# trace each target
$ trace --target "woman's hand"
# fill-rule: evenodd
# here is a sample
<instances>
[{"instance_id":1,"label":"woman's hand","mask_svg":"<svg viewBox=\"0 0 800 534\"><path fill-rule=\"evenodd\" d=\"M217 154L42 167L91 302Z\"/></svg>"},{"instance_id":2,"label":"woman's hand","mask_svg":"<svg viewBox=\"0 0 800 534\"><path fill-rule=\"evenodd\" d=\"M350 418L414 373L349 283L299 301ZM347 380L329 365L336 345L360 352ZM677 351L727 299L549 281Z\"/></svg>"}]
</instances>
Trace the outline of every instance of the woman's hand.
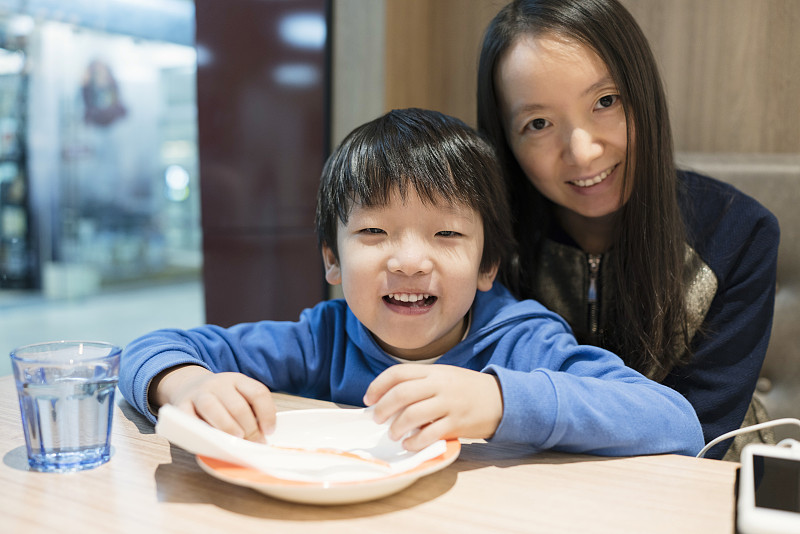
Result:
<instances>
[{"instance_id":1,"label":"woman's hand","mask_svg":"<svg viewBox=\"0 0 800 534\"><path fill-rule=\"evenodd\" d=\"M186 412L203 420L212 426L235 436L257 442L265 442L265 435L274 431L276 413L270 390L262 383L238 372L214 373L196 365L185 365L166 370L155 378L150 387L150 397L153 405L157 407L169 403Z\"/></svg>"},{"instance_id":2,"label":"woman's hand","mask_svg":"<svg viewBox=\"0 0 800 534\"><path fill-rule=\"evenodd\" d=\"M402 440L406 450L419 451L439 439L464 438L491 438L502 418L503 404L499 383L493 375L446 365L400 364L391 367L379 375L372 383L365 394L364 401L367 406L374 406L375 422L382 423L394 417L390 429L390 438L399 439L415 429L420 431Z\"/></svg>"}]
</instances>

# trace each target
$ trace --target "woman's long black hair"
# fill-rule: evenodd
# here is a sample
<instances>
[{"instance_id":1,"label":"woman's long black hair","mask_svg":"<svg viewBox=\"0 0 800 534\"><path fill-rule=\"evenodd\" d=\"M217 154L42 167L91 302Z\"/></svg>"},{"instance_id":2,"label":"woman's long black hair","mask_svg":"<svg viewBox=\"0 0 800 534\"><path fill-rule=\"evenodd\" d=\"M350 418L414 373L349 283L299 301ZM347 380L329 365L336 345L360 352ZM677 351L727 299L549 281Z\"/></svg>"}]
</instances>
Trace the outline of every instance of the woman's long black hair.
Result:
<instances>
[{"instance_id":1,"label":"woman's long black hair","mask_svg":"<svg viewBox=\"0 0 800 534\"><path fill-rule=\"evenodd\" d=\"M646 38L629 12L616 0L516 0L502 9L487 27L482 47L478 75L478 127L495 145L511 195L515 236L520 246L515 263L500 271L519 296L536 298L532 289L541 243L553 218L551 204L535 188L519 166L507 143L495 86L497 65L511 45L522 36L552 36L577 42L592 49L605 63L619 91L628 126L628 147L624 190L632 183L631 196L619 212L612 246L618 258L613 306L616 323L606 334L606 347L620 355L629 366L656 380L661 380L675 367L690 357L686 324L684 265L686 250L686 232L677 201L677 182L671 131L665 95L655 61Z\"/></svg>"}]
</instances>

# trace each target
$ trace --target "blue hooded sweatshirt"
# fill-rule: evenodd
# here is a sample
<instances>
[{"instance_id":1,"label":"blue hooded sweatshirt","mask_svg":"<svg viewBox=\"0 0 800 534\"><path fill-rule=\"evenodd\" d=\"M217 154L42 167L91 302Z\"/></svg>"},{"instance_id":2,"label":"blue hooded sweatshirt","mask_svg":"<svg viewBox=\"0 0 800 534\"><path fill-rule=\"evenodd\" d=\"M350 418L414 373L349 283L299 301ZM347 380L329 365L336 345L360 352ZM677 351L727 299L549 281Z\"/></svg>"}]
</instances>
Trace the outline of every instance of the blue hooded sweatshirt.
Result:
<instances>
[{"instance_id":1,"label":"blue hooded sweatshirt","mask_svg":"<svg viewBox=\"0 0 800 534\"><path fill-rule=\"evenodd\" d=\"M601 348L578 344L565 320L533 300L518 301L497 282L489 292L477 292L469 332L462 341L438 359L434 365L451 365L496 375L502 391L503 417L491 440L530 444L535 451L547 449L612 456L670 453L695 455L704 445L699 419L688 401L676 391L652 381L624 365L617 356ZM135 340L126 347L122 357L119 388L126 399L153 422L155 418L148 405L148 388L154 377L166 369L183 364L198 364L214 372L240 372L261 382L274 391L359 406L369 384L384 370L399 363L379 347L371 333L357 320L343 300L329 300L303 311L298 322L261 321L225 328L209 325L189 330L162 329Z\"/></svg>"}]
</instances>

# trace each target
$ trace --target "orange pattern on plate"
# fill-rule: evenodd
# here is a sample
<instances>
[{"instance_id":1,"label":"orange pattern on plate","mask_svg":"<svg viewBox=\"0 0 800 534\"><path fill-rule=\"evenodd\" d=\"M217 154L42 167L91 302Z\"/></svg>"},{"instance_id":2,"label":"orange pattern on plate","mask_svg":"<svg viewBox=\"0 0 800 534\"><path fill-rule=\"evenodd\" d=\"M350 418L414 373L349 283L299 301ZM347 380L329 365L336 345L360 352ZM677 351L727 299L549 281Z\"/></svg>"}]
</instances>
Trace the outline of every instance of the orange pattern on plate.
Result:
<instances>
[{"instance_id":1,"label":"orange pattern on plate","mask_svg":"<svg viewBox=\"0 0 800 534\"><path fill-rule=\"evenodd\" d=\"M460 453L461 445L459 441L454 439L446 441L446 451L442 454L426 461L410 470L382 477L373 478L366 481L329 482L319 481L299 481L280 478L252 468L197 454L198 459L208 467L221 475L229 477L241 482L248 482L262 484L302 486L342 486L389 479L426 471L431 467L441 462L452 458Z\"/></svg>"}]
</instances>

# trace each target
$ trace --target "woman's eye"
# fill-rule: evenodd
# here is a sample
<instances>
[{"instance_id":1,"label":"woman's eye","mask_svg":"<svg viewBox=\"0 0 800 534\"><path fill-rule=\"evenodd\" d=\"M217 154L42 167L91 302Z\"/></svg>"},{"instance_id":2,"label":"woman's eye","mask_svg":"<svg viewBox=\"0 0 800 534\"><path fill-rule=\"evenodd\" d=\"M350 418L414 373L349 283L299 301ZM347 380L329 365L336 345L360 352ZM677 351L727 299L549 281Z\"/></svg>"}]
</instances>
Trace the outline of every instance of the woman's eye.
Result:
<instances>
[{"instance_id":1,"label":"woman's eye","mask_svg":"<svg viewBox=\"0 0 800 534\"><path fill-rule=\"evenodd\" d=\"M609 108L619 100L619 95L608 95L601 97L598 101L596 105L596 109Z\"/></svg>"},{"instance_id":2,"label":"woman's eye","mask_svg":"<svg viewBox=\"0 0 800 534\"><path fill-rule=\"evenodd\" d=\"M550 123L546 119L540 118L536 118L529 122L528 125L529 128L537 131L545 129Z\"/></svg>"}]
</instances>

